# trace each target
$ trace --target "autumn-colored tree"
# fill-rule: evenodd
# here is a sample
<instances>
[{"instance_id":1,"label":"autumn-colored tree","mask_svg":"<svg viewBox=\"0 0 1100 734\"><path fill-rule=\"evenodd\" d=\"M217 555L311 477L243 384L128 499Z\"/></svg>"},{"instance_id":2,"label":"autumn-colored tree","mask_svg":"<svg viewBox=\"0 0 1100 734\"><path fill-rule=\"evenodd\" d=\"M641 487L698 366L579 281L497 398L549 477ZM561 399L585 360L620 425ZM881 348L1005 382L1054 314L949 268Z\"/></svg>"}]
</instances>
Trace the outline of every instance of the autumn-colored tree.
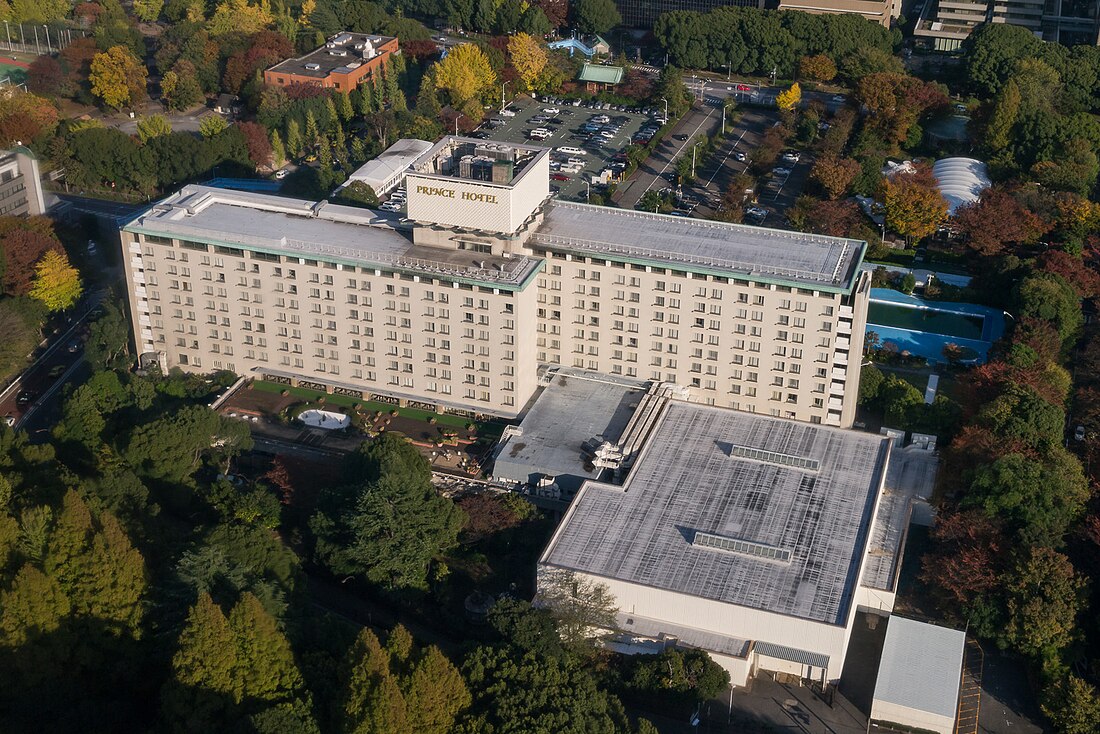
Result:
<instances>
[{"instance_id":1,"label":"autumn-colored tree","mask_svg":"<svg viewBox=\"0 0 1100 734\"><path fill-rule=\"evenodd\" d=\"M115 46L102 53L98 54L92 59L89 78L93 93L103 101L107 106L119 109L123 107L136 105L145 95L147 72L145 65L124 46Z\"/></svg>"},{"instance_id":2,"label":"autumn-colored tree","mask_svg":"<svg viewBox=\"0 0 1100 734\"><path fill-rule=\"evenodd\" d=\"M546 66L548 57L545 48L533 37L525 33L517 33L509 39L507 47L509 56L522 84L528 89L534 89L537 80Z\"/></svg>"},{"instance_id":3,"label":"autumn-colored tree","mask_svg":"<svg viewBox=\"0 0 1100 734\"><path fill-rule=\"evenodd\" d=\"M78 271L70 264L64 251L57 249L49 249L35 267L35 278L29 294L44 304L49 311L62 311L74 305L82 293L82 287Z\"/></svg>"},{"instance_id":4,"label":"autumn-colored tree","mask_svg":"<svg viewBox=\"0 0 1100 734\"><path fill-rule=\"evenodd\" d=\"M928 83L902 73L880 72L869 74L860 79L857 88L857 96L869 113L869 126L890 144L898 144L905 140L912 126L927 112L947 106L948 99L942 87L932 83Z\"/></svg>"},{"instance_id":5,"label":"autumn-colored tree","mask_svg":"<svg viewBox=\"0 0 1100 734\"><path fill-rule=\"evenodd\" d=\"M452 48L446 57L431 67L437 90L445 94L450 104L456 108L472 100L480 100L495 90L497 79L488 58L480 48L472 44L461 44Z\"/></svg>"},{"instance_id":6,"label":"autumn-colored tree","mask_svg":"<svg viewBox=\"0 0 1100 734\"><path fill-rule=\"evenodd\" d=\"M249 158L257 168L262 168L270 165L272 158L272 148L265 127L253 122L242 122L237 125L244 137Z\"/></svg>"},{"instance_id":7,"label":"autumn-colored tree","mask_svg":"<svg viewBox=\"0 0 1100 734\"><path fill-rule=\"evenodd\" d=\"M802 57L799 62L799 71L800 75L806 78L817 81L826 82L830 81L836 77L838 71L835 62L828 56L824 54Z\"/></svg>"},{"instance_id":8,"label":"autumn-colored tree","mask_svg":"<svg viewBox=\"0 0 1100 734\"><path fill-rule=\"evenodd\" d=\"M965 236L970 247L982 255L999 255L1012 245L1032 244L1049 229L1049 224L1020 204L1010 192L1001 187L991 187L982 192L979 201L959 208L955 213L953 219L956 229Z\"/></svg>"},{"instance_id":9,"label":"autumn-colored tree","mask_svg":"<svg viewBox=\"0 0 1100 734\"><path fill-rule=\"evenodd\" d=\"M932 531L934 550L922 559L921 578L938 592L943 609L965 611L998 585L1003 568L1002 554L1011 546L996 522L983 513L975 511L941 513Z\"/></svg>"},{"instance_id":10,"label":"autumn-colored tree","mask_svg":"<svg viewBox=\"0 0 1100 734\"><path fill-rule=\"evenodd\" d=\"M160 14L164 4L164 0L134 0L133 6L135 14L142 20L148 22L156 21Z\"/></svg>"},{"instance_id":11,"label":"autumn-colored tree","mask_svg":"<svg viewBox=\"0 0 1100 734\"><path fill-rule=\"evenodd\" d=\"M802 96L800 86L796 81L791 87L778 93L776 99L776 104L779 109L783 111L792 111L800 104Z\"/></svg>"},{"instance_id":12,"label":"autumn-colored tree","mask_svg":"<svg viewBox=\"0 0 1100 734\"><path fill-rule=\"evenodd\" d=\"M30 290L34 280L35 270L34 265L50 250L60 250L60 245L51 229L48 234L31 229L15 229L0 237L0 249L4 255L3 288L5 294L12 295L26 295Z\"/></svg>"},{"instance_id":13,"label":"autumn-colored tree","mask_svg":"<svg viewBox=\"0 0 1100 734\"><path fill-rule=\"evenodd\" d=\"M948 206L946 201L935 186L919 175L900 174L891 179L884 180L883 189L883 199L885 207L886 226L905 237L910 242L922 239L934 233L941 223L947 218Z\"/></svg>"},{"instance_id":14,"label":"autumn-colored tree","mask_svg":"<svg viewBox=\"0 0 1100 734\"><path fill-rule=\"evenodd\" d=\"M1080 257L1076 257L1062 250L1048 250L1039 258L1039 265L1042 271L1057 275L1067 282L1082 299L1095 297L1100 294L1100 273L1095 269L1086 265Z\"/></svg>"},{"instance_id":15,"label":"autumn-colored tree","mask_svg":"<svg viewBox=\"0 0 1100 734\"><path fill-rule=\"evenodd\" d=\"M815 163L811 171L811 177L820 184L830 199L836 199L846 194L861 170L859 163L851 158L830 157L820 157Z\"/></svg>"},{"instance_id":16,"label":"autumn-colored tree","mask_svg":"<svg viewBox=\"0 0 1100 734\"><path fill-rule=\"evenodd\" d=\"M170 134L172 130L169 121L162 115L157 114L141 118L137 123L137 133L139 138L143 144L154 138Z\"/></svg>"},{"instance_id":17,"label":"autumn-colored tree","mask_svg":"<svg viewBox=\"0 0 1100 734\"><path fill-rule=\"evenodd\" d=\"M282 503L286 505L292 504L294 491L293 482L287 464L286 458L282 454L276 455L269 470L261 477L280 493Z\"/></svg>"},{"instance_id":18,"label":"autumn-colored tree","mask_svg":"<svg viewBox=\"0 0 1100 734\"><path fill-rule=\"evenodd\" d=\"M537 0L536 4L543 12L553 28L561 28L566 24L569 14L569 0Z\"/></svg>"},{"instance_id":19,"label":"autumn-colored tree","mask_svg":"<svg viewBox=\"0 0 1100 734\"><path fill-rule=\"evenodd\" d=\"M14 86L0 87L0 146L9 146L16 143L29 144L42 133L55 129L59 119L58 111L50 101L35 94L24 92Z\"/></svg>"},{"instance_id":20,"label":"autumn-colored tree","mask_svg":"<svg viewBox=\"0 0 1100 734\"><path fill-rule=\"evenodd\" d=\"M223 0L217 6L206 26L210 36L215 38L231 34L238 34L249 35L257 33L272 25L273 19L269 4L266 0L261 0L255 5L249 4L248 0Z\"/></svg>"},{"instance_id":21,"label":"autumn-colored tree","mask_svg":"<svg viewBox=\"0 0 1100 734\"><path fill-rule=\"evenodd\" d=\"M68 77L62 64L58 59L48 55L42 55L35 58L27 72L27 85L31 92L48 96L68 96L73 92L68 82Z\"/></svg>"},{"instance_id":22,"label":"autumn-colored tree","mask_svg":"<svg viewBox=\"0 0 1100 734\"><path fill-rule=\"evenodd\" d=\"M248 48L233 54L227 59L223 80L223 85L227 91L237 94L245 82L259 71L292 56L294 51L293 46L286 36L272 31L264 30L257 33L252 37Z\"/></svg>"}]
</instances>

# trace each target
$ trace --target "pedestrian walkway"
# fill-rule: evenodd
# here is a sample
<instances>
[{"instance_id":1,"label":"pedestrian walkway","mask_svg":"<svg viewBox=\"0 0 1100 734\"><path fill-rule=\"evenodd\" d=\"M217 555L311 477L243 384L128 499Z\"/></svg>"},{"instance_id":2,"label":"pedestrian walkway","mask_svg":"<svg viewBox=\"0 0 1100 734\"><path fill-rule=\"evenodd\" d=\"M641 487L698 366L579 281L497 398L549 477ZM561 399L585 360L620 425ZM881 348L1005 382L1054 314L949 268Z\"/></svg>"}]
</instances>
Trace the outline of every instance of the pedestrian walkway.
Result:
<instances>
[{"instance_id":1,"label":"pedestrian walkway","mask_svg":"<svg viewBox=\"0 0 1100 734\"><path fill-rule=\"evenodd\" d=\"M977 641L968 638L964 654L963 675L960 689L958 713L956 720L956 734L977 734L980 709L982 674L984 665L984 653Z\"/></svg>"}]
</instances>

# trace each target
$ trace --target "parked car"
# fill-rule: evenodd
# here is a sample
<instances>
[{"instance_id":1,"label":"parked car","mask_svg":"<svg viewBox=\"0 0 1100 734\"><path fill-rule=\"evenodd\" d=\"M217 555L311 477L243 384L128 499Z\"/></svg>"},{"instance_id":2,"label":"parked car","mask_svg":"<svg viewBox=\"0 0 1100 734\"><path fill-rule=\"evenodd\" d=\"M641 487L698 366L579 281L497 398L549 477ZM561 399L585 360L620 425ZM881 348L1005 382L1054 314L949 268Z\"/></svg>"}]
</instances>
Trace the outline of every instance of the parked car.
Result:
<instances>
[{"instance_id":1,"label":"parked car","mask_svg":"<svg viewBox=\"0 0 1100 734\"><path fill-rule=\"evenodd\" d=\"M785 177L791 175L791 169L782 167L778 167L773 170L772 174L777 177Z\"/></svg>"},{"instance_id":2,"label":"parked car","mask_svg":"<svg viewBox=\"0 0 1100 734\"><path fill-rule=\"evenodd\" d=\"M16 401L17 405L22 406L30 405L37 397L37 393L30 390L23 390L18 393Z\"/></svg>"},{"instance_id":3,"label":"parked car","mask_svg":"<svg viewBox=\"0 0 1100 734\"><path fill-rule=\"evenodd\" d=\"M510 118L516 116L516 112L512 110L508 109L502 109L498 114L503 117Z\"/></svg>"},{"instance_id":4,"label":"parked car","mask_svg":"<svg viewBox=\"0 0 1100 734\"><path fill-rule=\"evenodd\" d=\"M570 176L559 172L555 172L550 175L550 179L558 181L570 181Z\"/></svg>"},{"instance_id":5,"label":"parked car","mask_svg":"<svg viewBox=\"0 0 1100 734\"><path fill-rule=\"evenodd\" d=\"M9 427L13 427L15 424L15 418L13 414L9 413L5 415L4 420L5 424Z\"/></svg>"},{"instance_id":6,"label":"parked car","mask_svg":"<svg viewBox=\"0 0 1100 734\"><path fill-rule=\"evenodd\" d=\"M541 110L545 113L549 115L556 115L560 113L560 109L556 107L548 107Z\"/></svg>"},{"instance_id":7,"label":"parked car","mask_svg":"<svg viewBox=\"0 0 1100 734\"><path fill-rule=\"evenodd\" d=\"M688 140L689 136L685 134L679 134L675 136L676 141L677 140L683 142Z\"/></svg>"},{"instance_id":8,"label":"parked car","mask_svg":"<svg viewBox=\"0 0 1100 734\"><path fill-rule=\"evenodd\" d=\"M566 146L556 148L556 152L566 155L573 156L580 156L587 155L587 151L580 148L567 146Z\"/></svg>"},{"instance_id":9,"label":"parked car","mask_svg":"<svg viewBox=\"0 0 1100 734\"><path fill-rule=\"evenodd\" d=\"M790 151L783 154L782 159L785 162L793 164L799 162L800 158L800 153L794 151Z\"/></svg>"},{"instance_id":10,"label":"parked car","mask_svg":"<svg viewBox=\"0 0 1100 734\"><path fill-rule=\"evenodd\" d=\"M1086 436L1086 431L1084 426L1078 425L1076 428L1074 436L1076 441L1081 441L1085 440Z\"/></svg>"},{"instance_id":11,"label":"parked car","mask_svg":"<svg viewBox=\"0 0 1100 734\"><path fill-rule=\"evenodd\" d=\"M732 154L735 160L739 162L746 162L747 158L746 154L740 151L734 151Z\"/></svg>"},{"instance_id":12,"label":"parked car","mask_svg":"<svg viewBox=\"0 0 1100 734\"><path fill-rule=\"evenodd\" d=\"M281 180L286 178L289 174L289 169L281 168L275 172L274 176L276 180Z\"/></svg>"},{"instance_id":13,"label":"parked car","mask_svg":"<svg viewBox=\"0 0 1100 734\"><path fill-rule=\"evenodd\" d=\"M753 206L746 208L745 213L746 217L758 223L763 221L766 217L768 213L767 210L761 207Z\"/></svg>"}]
</instances>

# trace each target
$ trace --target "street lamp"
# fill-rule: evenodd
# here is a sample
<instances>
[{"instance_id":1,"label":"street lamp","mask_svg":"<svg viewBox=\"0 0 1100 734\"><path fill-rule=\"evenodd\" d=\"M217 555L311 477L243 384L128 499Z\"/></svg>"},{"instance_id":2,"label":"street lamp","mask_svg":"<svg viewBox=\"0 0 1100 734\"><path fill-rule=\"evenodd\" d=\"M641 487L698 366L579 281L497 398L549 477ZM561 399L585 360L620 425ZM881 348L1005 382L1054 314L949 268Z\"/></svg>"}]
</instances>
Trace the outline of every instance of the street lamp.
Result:
<instances>
[{"instance_id":1,"label":"street lamp","mask_svg":"<svg viewBox=\"0 0 1100 734\"><path fill-rule=\"evenodd\" d=\"M694 180L696 169L696 154L698 145L702 144L703 141L698 141L693 145L692 152L692 164L691 175Z\"/></svg>"},{"instance_id":2,"label":"street lamp","mask_svg":"<svg viewBox=\"0 0 1100 734\"><path fill-rule=\"evenodd\" d=\"M43 24L45 31L47 46L47 52L52 54L52 48L50 42L48 31L48 25Z\"/></svg>"},{"instance_id":3,"label":"street lamp","mask_svg":"<svg viewBox=\"0 0 1100 734\"><path fill-rule=\"evenodd\" d=\"M513 80L503 81L502 86L501 108L501 112L503 112L505 108L505 86Z\"/></svg>"},{"instance_id":4,"label":"street lamp","mask_svg":"<svg viewBox=\"0 0 1100 734\"><path fill-rule=\"evenodd\" d=\"M6 20L2 22L4 22L9 52L12 51L12 43L11 39L9 22Z\"/></svg>"},{"instance_id":5,"label":"street lamp","mask_svg":"<svg viewBox=\"0 0 1100 734\"><path fill-rule=\"evenodd\" d=\"M668 117L668 102L667 98L661 98L664 103L664 116L667 123Z\"/></svg>"},{"instance_id":6,"label":"street lamp","mask_svg":"<svg viewBox=\"0 0 1100 734\"><path fill-rule=\"evenodd\" d=\"M586 180L585 182L586 188L586 203L590 203L590 182Z\"/></svg>"}]
</instances>

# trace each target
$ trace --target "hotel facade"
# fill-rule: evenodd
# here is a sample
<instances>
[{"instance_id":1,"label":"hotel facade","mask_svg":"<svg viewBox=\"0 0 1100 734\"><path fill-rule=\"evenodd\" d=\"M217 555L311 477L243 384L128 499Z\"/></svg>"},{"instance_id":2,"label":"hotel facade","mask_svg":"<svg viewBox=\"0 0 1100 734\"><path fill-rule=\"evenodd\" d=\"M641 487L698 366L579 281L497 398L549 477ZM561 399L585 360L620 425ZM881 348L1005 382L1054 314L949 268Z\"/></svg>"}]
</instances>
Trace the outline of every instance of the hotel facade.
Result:
<instances>
[{"instance_id":1,"label":"hotel facade","mask_svg":"<svg viewBox=\"0 0 1100 734\"><path fill-rule=\"evenodd\" d=\"M135 341L144 363L198 372L225 369L244 375L403 405L467 415L517 417L540 386L540 367L559 365L675 385L689 401L846 428L854 419L870 285L860 268L866 245L859 241L591 206L550 198L548 148L447 137L423 154L407 171L407 217L330 204L188 185L120 228Z\"/></svg>"}]
</instances>

